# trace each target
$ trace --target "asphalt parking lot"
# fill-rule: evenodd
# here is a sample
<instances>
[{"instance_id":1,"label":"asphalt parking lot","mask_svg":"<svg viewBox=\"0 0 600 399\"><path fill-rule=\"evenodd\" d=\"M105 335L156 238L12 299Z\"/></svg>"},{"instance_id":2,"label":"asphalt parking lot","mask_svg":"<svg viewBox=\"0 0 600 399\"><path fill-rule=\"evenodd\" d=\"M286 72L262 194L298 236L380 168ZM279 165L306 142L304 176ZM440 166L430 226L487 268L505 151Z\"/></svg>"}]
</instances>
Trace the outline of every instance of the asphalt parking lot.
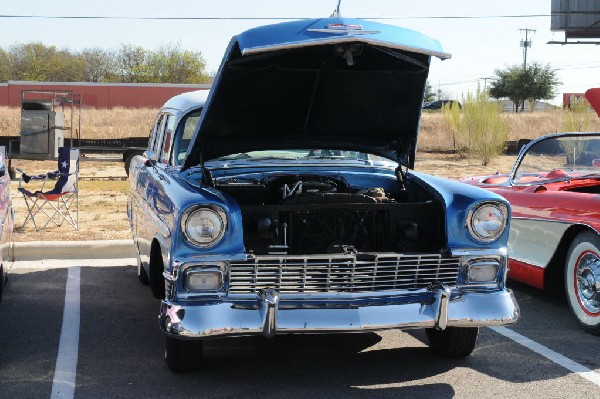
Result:
<instances>
[{"instance_id":1,"label":"asphalt parking lot","mask_svg":"<svg viewBox=\"0 0 600 399\"><path fill-rule=\"evenodd\" d=\"M471 357L459 361L436 358L430 354L421 331L391 331L363 334L314 336L280 336L268 341L260 337L212 340L205 345L205 367L199 372L173 375L165 366L162 357L164 342L156 318L159 302L153 298L148 288L138 282L132 259L47 264L28 262L11 269L3 301L0 305L0 398L163 398L167 397L248 398L447 398L600 398L600 338L580 331L563 300L521 285L513 284L523 314L518 325L507 328L481 330L478 346Z\"/></svg>"}]
</instances>

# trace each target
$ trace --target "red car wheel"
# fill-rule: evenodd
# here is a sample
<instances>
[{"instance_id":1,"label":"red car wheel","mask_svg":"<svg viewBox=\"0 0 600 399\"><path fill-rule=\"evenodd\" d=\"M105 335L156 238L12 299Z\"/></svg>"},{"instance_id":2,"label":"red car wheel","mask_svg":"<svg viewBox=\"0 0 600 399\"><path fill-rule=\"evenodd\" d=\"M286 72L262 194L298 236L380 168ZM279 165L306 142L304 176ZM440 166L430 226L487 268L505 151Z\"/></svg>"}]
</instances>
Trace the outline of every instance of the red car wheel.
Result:
<instances>
[{"instance_id":1,"label":"red car wheel","mask_svg":"<svg viewBox=\"0 0 600 399\"><path fill-rule=\"evenodd\" d=\"M583 232L576 237L570 246L566 261L565 276L565 287L568 300L571 309L576 317L579 324L587 331L596 335L600 335L600 238L597 234L590 232Z\"/></svg>"}]
</instances>

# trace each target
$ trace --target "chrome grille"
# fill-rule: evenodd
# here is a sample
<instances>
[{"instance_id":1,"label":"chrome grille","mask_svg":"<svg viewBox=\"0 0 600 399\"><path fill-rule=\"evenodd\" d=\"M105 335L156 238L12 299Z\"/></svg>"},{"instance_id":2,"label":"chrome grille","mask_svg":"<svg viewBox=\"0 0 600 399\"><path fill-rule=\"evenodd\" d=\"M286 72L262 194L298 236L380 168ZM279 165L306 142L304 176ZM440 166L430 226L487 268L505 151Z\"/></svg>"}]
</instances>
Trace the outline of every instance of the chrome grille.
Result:
<instances>
[{"instance_id":1,"label":"chrome grille","mask_svg":"<svg viewBox=\"0 0 600 399\"><path fill-rule=\"evenodd\" d=\"M282 293L333 293L372 292L402 290L415 290L425 288L436 281L455 287L460 263L459 258L445 258L438 254L415 255L379 254L343 255L331 255L283 256L266 255L254 257L242 262L231 262L230 267L229 292L235 294L252 293L265 288L273 288Z\"/></svg>"}]
</instances>

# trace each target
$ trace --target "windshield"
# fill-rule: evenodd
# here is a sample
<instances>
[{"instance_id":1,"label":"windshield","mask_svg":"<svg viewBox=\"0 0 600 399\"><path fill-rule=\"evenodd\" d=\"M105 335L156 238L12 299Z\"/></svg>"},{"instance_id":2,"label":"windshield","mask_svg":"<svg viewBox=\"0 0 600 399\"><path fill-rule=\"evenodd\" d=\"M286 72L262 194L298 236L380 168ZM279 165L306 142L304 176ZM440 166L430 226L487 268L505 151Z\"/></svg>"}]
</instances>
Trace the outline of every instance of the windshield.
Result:
<instances>
[{"instance_id":1,"label":"windshield","mask_svg":"<svg viewBox=\"0 0 600 399\"><path fill-rule=\"evenodd\" d=\"M306 160L323 159L346 160L373 161L390 161L381 157L355 151L332 150L322 149L303 149L299 150L270 150L252 151L233 154L217 158L212 161L249 160L247 161L258 160Z\"/></svg>"},{"instance_id":2,"label":"windshield","mask_svg":"<svg viewBox=\"0 0 600 399\"><path fill-rule=\"evenodd\" d=\"M202 108L200 108L185 116L179 124L173 145L173 163L176 165L181 165L186 156L186 152L200 117Z\"/></svg>"},{"instance_id":3,"label":"windshield","mask_svg":"<svg viewBox=\"0 0 600 399\"><path fill-rule=\"evenodd\" d=\"M554 180L562 180L592 176L600 176L600 135L567 135L565 136L551 137L539 141L532 145L522 157L514 173L513 182L518 184Z\"/></svg>"}]
</instances>

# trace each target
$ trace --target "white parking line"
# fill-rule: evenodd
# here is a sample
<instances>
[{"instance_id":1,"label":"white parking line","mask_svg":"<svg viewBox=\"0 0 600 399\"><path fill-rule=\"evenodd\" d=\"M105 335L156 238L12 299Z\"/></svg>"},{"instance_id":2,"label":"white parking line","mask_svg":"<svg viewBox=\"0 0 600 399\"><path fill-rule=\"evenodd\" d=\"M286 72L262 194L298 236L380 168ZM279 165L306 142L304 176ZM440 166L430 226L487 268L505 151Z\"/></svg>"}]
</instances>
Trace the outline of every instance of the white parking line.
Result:
<instances>
[{"instance_id":1,"label":"white parking line","mask_svg":"<svg viewBox=\"0 0 600 399\"><path fill-rule=\"evenodd\" d=\"M577 374L599 386L600 386L600 375L592 370L556 352L528 338L505 327L488 327L498 333L537 353L555 363L563 367L572 372Z\"/></svg>"},{"instance_id":2,"label":"white parking line","mask_svg":"<svg viewBox=\"0 0 600 399\"><path fill-rule=\"evenodd\" d=\"M72 399L74 396L78 355L80 320L80 267L72 267L68 269L62 327L60 338L58 354L56 362L52 388L51 399Z\"/></svg>"}]
</instances>

